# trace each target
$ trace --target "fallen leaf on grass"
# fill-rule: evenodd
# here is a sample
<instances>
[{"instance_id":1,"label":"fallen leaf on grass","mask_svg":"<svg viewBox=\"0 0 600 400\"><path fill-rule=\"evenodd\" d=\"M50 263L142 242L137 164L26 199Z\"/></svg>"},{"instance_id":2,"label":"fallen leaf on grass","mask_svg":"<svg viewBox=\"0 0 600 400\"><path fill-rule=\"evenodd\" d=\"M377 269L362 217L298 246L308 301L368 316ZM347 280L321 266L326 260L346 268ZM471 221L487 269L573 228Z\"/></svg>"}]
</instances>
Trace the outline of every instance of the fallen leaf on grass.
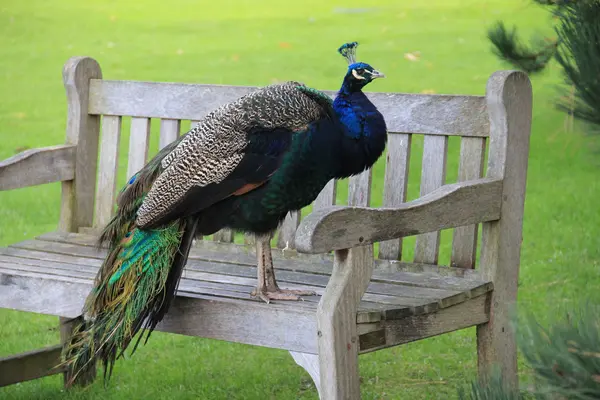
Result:
<instances>
[{"instance_id":1,"label":"fallen leaf on grass","mask_svg":"<svg viewBox=\"0 0 600 400\"><path fill-rule=\"evenodd\" d=\"M404 58L410 61L416 62L414 61L419 61L421 56L420 51L416 51L414 52L409 52L404 54Z\"/></svg>"}]
</instances>

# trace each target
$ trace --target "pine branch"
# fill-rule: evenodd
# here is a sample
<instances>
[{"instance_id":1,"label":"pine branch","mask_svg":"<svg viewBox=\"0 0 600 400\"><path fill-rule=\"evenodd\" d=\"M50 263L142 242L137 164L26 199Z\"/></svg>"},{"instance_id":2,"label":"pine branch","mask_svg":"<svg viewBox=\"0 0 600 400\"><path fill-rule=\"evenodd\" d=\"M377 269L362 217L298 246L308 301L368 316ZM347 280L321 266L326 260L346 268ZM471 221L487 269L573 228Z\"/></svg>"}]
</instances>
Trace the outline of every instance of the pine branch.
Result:
<instances>
[{"instance_id":1,"label":"pine branch","mask_svg":"<svg viewBox=\"0 0 600 400\"><path fill-rule=\"evenodd\" d=\"M520 350L525 360L531 369L534 377L535 387L528 391L515 391L507 390L499 373L493 374L487 386L473 382L468 393L463 389L459 390L459 400L523 400L527 399L552 400L585 400L600 399L600 305L586 304L576 312L570 313L560 320L556 320L546 329L531 315L521 320L518 325L517 333Z\"/></svg>"},{"instance_id":2,"label":"pine branch","mask_svg":"<svg viewBox=\"0 0 600 400\"><path fill-rule=\"evenodd\" d=\"M563 320L555 322L548 328L542 327L533 317L529 317L526 323L522 323L519 331L521 351L526 361L532 368L538 384L540 394L559 395L569 399L588 400L600 398L600 308L596 305L586 305L577 312L566 316Z\"/></svg>"},{"instance_id":3,"label":"pine branch","mask_svg":"<svg viewBox=\"0 0 600 400\"><path fill-rule=\"evenodd\" d=\"M562 66L567 84L574 86L574 99L564 98L558 104L559 108L572 114L579 119L595 125L600 125L600 1L596 0L581 1L571 1L571 2L555 11L555 15L560 19L560 23L556 29L561 45L556 55L557 62Z\"/></svg>"},{"instance_id":4,"label":"pine branch","mask_svg":"<svg viewBox=\"0 0 600 400\"><path fill-rule=\"evenodd\" d=\"M488 30L488 37L495 47L494 51L498 57L508 62L517 68L531 74L542 71L553 56L557 46L557 42L552 40L548 40L544 43L539 43L533 46L525 46L519 39L516 26L509 31L505 26L503 22L499 21L496 25Z\"/></svg>"},{"instance_id":5,"label":"pine branch","mask_svg":"<svg viewBox=\"0 0 600 400\"><path fill-rule=\"evenodd\" d=\"M501 375L498 370L491 375L487 384L482 384L481 382L477 381L472 382L470 386L470 392L463 388L459 388L458 394L459 400L523 400L527 399L526 395L516 390L508 389L504 383Z\"/></svg>"}]
</instances>

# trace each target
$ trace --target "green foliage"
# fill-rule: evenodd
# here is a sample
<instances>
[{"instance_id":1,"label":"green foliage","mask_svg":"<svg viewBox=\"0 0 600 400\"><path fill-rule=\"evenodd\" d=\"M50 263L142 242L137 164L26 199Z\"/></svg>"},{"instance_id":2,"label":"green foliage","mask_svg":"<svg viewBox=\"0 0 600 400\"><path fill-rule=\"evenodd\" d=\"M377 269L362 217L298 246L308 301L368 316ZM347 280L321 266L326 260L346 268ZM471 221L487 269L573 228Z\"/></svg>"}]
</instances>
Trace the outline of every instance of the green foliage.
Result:
<instances>
[{"instance_id":1,"label":"green foliage","mask_svg":"<svg viewBox=\"0 0 600 400\"><path fill-rule=\"evenodd\" d=\"M572 112L574 116L593 125L600 126L600 1L595 0L591 1L574 1L556 10L555 14L561 21L556 30L561 45L556 54L556 58L563 69L567 83L574 85L574 99L564 98L558 103L562 109L568 112Z\"/></svg>"},{"instance_id":2,"label":"green foliage","mask_svg":"<svg viewBox=\"0 0 600 400\"><path fill-rule=\"evenodd\" d=\"M522 323L519 331L520 347L525 359L532 369L538 386L538 392L544 395L560 395L568 399L587 400L600 399L600 306L596 304L587 304L575 312L569 313L561 320L557 321L545 328L531 316Z\"/></svg>"},{"instance_id":3,"label":"green foliage","mask_svg":"<svg viewBox=\"0 0 600 400\"><path fill-rule=\"evenodd\" d=\"M508 31L503 22L497 22L496 26L492 28L488 31L488 37L495 47L494 51L497 56L512 64L517 68L525 71L529 73L535 73L543 70L554 55L556 46L556 42L534 45L529 47L520 41L517 34L517 28L515 27Z\"/></svg>"},{"instance_id":4,"label":"green foliage","mask_svg":"<svg viewBox=\"0 0 600 400\"><path fill-rule=\"evenodd\" d=\"M488 36L498 57L508 62L517 68L532 74L537 73L545 69L549 61L554 57L562 67L566 83L571 89L567 89L558 102L558 107L565 112L573 114L576 118L596 126L600 126L600 80L597 75L600 70L600 0L545 0L534 0L535 2L548 7L552 15L558 21L554 29L558 39L547 38L535 41L527 45L522 44L517 34L516 27L508 31L503 22L498 22L488 30Z\"/></svg>"},{"instance_id":5,"label":"green foliage","mask_svg":"<svg viewBox=\"0 0 600 400\"><path fill-rule=\"evenodd\" d=\"M491 376L487 384L483 384L478 380L474 380L471 384L469 389L463 388L459 388L459 400L526 400L525 394L521 393L517 390L513 390L509 388L505 384L499 371L495 371Z\"/></svg>"},{"instance_id":6,"label":"green foliage","mask_svg":"<svg viewBox=\"0 0 600 400\"><path fill-rule=\"evenodd\" d=\"M574 312L567 313L562 319L553 321L546 329L532 314L523 318L518 325L517 332L521 352L532 372L534 387L526 392L520 393L512 392L505 389L500 374L496 373L486 386L475 382L471 384L471 392L459 391L460 400L487 400L554 399L591 400L600 398L600 305L588 303Z\"/></svg>"}]
</instances>

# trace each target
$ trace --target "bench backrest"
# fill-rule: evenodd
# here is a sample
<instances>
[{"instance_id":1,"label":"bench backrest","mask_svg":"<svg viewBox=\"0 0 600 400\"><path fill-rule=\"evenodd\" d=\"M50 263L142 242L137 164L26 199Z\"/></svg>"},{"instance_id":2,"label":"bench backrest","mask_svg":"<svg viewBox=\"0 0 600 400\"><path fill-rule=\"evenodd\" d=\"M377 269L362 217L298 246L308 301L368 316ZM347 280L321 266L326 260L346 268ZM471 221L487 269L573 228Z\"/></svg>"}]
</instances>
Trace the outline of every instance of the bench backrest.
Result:
<instances>
[{"instance_id":1,"label":"bench backrest","mask_svg":"<svg viewBox=\"0 0 600 400\"><path fill-rule=\"evenodd\" d=\"M64 182L62 227L74 231L84 227L103 227L114 211L120 155L122 126L125 118L131 118L127 162L127 176L131 176L145 164L149 157L148 151L151 140L151 123L160 125L159 148L174 140L198 120L218 106L234 100L255 89L251 87L103 80L97 63L92 58L73 58L65 64L64 77L68 100L67 143L78 144L76 167L76 183ZM462 182L483 177L490 134L495 128L491 124L486 96L472 96L387 93L368 93L385 118L390 134L384 166L385 170L381 206L394 207L406 202L410 172L420 178L420 195L428 194L446 183L449 140L459 140L457 179ZM452 238L451 265L466 268L475 266L478 230L477 225L454 227ZM370 206L372 194L372 170L349 179L347 204L355 206ZM441 237L438 231L417 235L413 262L437 264ZM295 232L301 218L300 213L290 213L278 233L278 247L293 247ZM403 259L401 238L380 243L379 258L395 260ZM312 207L321 208L336 204L337 182L332 181L323 190ZM415 135L424 135L417 140L422 148L422 162L416 172L409 168ZM214 240L233 241L231 232L224 231L214 235ZM488 164L505 163L505 154L496 159L496 151L489 154ZM506 143L499 143L498 147L506 149Z\"/></svg>"}]
</instances>

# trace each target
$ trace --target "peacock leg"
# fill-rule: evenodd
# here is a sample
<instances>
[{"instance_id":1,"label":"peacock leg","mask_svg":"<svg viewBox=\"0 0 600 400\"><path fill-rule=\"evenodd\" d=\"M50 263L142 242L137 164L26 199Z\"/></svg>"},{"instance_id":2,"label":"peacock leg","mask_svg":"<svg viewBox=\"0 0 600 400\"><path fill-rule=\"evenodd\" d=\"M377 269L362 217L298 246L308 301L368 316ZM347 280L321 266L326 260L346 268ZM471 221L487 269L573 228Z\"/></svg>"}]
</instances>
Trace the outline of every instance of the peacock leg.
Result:
<instances>
[{"instance_id":1,"label":"peacock leg","mask_svg":"<svg viewBox=\"0 0 600 400\"><path fill-rule=\"evenodd\" d=\"M257 287L252 293L253 296L257 296L268 303L272 300L301 300L300 296L305 295L315 295L316 293L312 291L302 290L298 290L280 289L276 281L270 245L270 235L256 236L257 266L257 272L258 282Z\"/></svg>"}]
</instances>

